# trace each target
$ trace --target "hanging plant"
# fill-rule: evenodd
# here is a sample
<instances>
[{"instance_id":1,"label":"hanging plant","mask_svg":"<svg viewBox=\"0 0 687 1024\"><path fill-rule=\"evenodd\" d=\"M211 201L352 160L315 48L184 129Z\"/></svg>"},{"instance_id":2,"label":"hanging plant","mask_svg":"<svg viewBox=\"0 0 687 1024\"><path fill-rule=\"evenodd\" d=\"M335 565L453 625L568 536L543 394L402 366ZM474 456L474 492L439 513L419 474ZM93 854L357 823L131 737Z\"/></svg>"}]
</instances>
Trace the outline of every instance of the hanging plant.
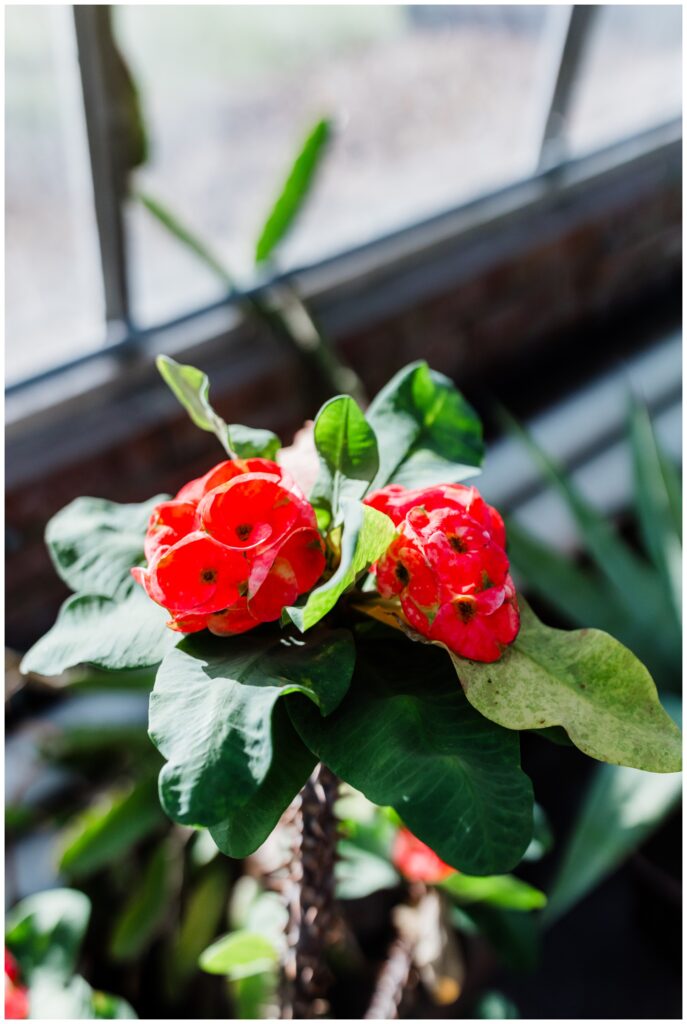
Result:
<instances>
[{"instance_id":1,"label":"hanging plant","mask_svg":"<svg viewBox=\"0 0 687 1024\"><path fill-rule=\"evenodd\" d=\"M318 762L379 805L393 807L413 834L447 866L471 876L506 874L519 863L533 835L532 784L520 768L519 731L557 728L583 752L600 761L656 772L680 771L681 733L662 707L649 672L627 648L599 629L563 631L545 626L517 593L510 575L504 521L466 480L478 475L484 454L480 419L449 380L420 361L401 370L374 399L366 413L348 396L334 397L320 409L311 434L319 469L307 497L273 433L225 423L210 404L208 378L198 370L160 356L160 372L199 428L216 434L228 457L176 493L132 506L79 497L49 522L45 537L56 571L75 593L64 605L53 628L26 654L22 669L50 676L85 661L113 671L160 664L150 702L150 737L166 760L158 784L165 813L180 824L208 828L220 850L232 857L248 857L262 845L311 777L299 814L310 815ZM300 903L313 899L303 878Z\"/></svg>"}]
</instances>

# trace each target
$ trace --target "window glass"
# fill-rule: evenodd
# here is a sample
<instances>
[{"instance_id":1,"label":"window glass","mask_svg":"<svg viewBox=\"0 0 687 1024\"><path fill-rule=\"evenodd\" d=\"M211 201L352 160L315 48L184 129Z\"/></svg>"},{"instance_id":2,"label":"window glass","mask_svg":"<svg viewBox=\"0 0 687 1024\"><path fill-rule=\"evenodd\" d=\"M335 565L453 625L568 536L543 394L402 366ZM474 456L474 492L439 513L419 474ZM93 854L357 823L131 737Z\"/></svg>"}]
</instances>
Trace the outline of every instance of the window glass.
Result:
<instances>
[{"instance_id":1,"label":"window glass","mask_svg":"<svg viewBox=\"0 0 687 1024\"><path fill-rule=\"evenodd\" d=\"M15 6L6 7L5 171L6 229L6 376L9 383L59 363L102 342L104 335L102 280L72 12L70 6Z\"/></svg>"},{"instance_id":2,"label":"window glass","mask_svg":"<svg viewBox=\"0 0 687 1024\"><path fill-rule=\"evenodd\" d=\"M287 167L309 127L323 114L334 117L338 132L305 215L281 255L285 262L307 263L355 245L528 174L535 162L541 119L541 71L546 64L548 8L531 6L174 6L120 5L115 8L116 35L139 86L151 142L150 164L138 175L139 183L196 228L239 277L249 273L256 237ZM137 314L145 324L217 297L218 286L212 275L176 246L143 209L133 204L129 212Z\"/></svg>"},{"instance_id":3,"label":"window glass","mask_svg":"<svg viewBox=\"0 0 687 1024\"><path fill-rule=\"evenodd\" d=\"M580 69L567 129L568 149L575 154L585 153L679 115L681 108L681 65L682 11L679 5L602 6L598 7Z\"/></svg>"}]
</instances>

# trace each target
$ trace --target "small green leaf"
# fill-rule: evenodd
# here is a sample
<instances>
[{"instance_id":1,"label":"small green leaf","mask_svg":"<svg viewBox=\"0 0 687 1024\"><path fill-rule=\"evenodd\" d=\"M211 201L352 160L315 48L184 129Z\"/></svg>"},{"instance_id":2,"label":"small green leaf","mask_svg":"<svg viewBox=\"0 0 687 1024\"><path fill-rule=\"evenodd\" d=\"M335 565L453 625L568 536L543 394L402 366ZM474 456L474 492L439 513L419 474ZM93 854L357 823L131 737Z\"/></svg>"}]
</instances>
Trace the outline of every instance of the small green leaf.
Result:
<instances>
[{"instance_id":1,"label":"small green leaf","mask_svg":"<svg viewBox=\"0 0 687 1024\"><path fill-rule=\"evenodd\" d=\"M94 991L92 995L92 1016L96 1019L137 1019L137 1015L133 1009L127 1001L120 997L99 991Z\"/></svg>"},{"instance_id":2,"label":"small green leaf","mask_svg":"<svg viewBox=\"0 0 687 1024\"><path fill-rule=\"evenodd\" d=\"M351 397L342 395L331 399L319 410L314 427L314 441L320 460L320 472L309 499L315 507L328 511L337 524L341 498L354 498L361 499L378 470L379 457L375 435L356 402Z\"/></svg>"},{"instance_id":3,"label":"small green leaf","mask_svg":"<svg viewBox=\"0 0 687 1024\"><path fill-rule=\"evenodd\" d=\"M395 527L389 517L373 508L352 499L343 499L342 504L344 519L340 564L331 578L310 592L303 606L292 606L284 609L284 616L290 619L303 633L321 620L334 606L344 592L354 585L360 575L384 553L394 537Z\"/></svg>"},{"instance_id":4,"label":"small green leaf","mask_svg":"<svg viewBox=\"0 0 687 1024\"><path fill-rule=\"evenodd\" d=\"M507 909L527 911L543 908L548 900L544 893L511 875L498 875L478 877L457 873L440 882L440 887L463 903L484 902Z\"/></svg>"},{"instance_id":5,"label":"small green leaf","mask_svg":"<svg viewBox=\"0 0 687 1024\"><path fill-rule=\"evenodd\" d=\"M630 651L608 635L598 630L563 631L549 628L539 621L521 597L521 628L516 642L506 649L500 660L492 664L481 663L450 655L469 702L487 718L509 729L532 729L561 725L579 749L596 759L656 772L680 771L681 755L681 732L661 706L654 684L647 670Z\"/></svg>"},{"instance_id":6,"label":"small green leaf","mask_svg":"<svg viewBox=\"0 0 687 1024\"><path fill-rule=\"evenodd\" d=\"M520 1014L515 1004L509 999L501 993L497 991L489 991L482 995L475 1006L473 1013L475 1019L495 1019L499 1020L512 1019L520 1019Z\"/></svg>"},{"instance_id":7,"label":"small green leaf","mask_svg":"<svg viewBox=\"0 0 687 1024\"><path fill-rule=\"evenodd\" d=\"M441 652L428 646L409 644L395 633L391 638L359 640L354 682L341 706L325 720L304 701L290 701L287 706L294 724L309 748L335 773L378 805L389 805L396 809L411 830L449 864L472 874L492 874L512 870L526 850L532 834L532 792L530 782L520 769L518 734L496 727L471 709L450 671L450 664Z\"/></svg>"},{"instance_id":8,"label":"small green leaf","mask_svg":"<svg viewBox=\"0 0 687 1024\"><path fill-rule=\"evenodd\" d=\"M167 499L168 495L159 495L139 504L120 504L99 498L81 497L73 501L54 516L48 523L45 536L46 544L57 573L73 591L114 598L124 596L136 586L130 572L131 567L144 563L143 543L151 512L157 504Z\"/></svg>"},{"instance_id":9,"label":"small green leaf","mask_svg":"<svg viewBox=\"0 0 687 1024\"><path fill-rule=\"evenodd\" d=\"M74 876L85 877L115 862L135 845L162 825L166 821L159 807L154 779L139 784L130 791L111 798L106 802L88 809L71 824L67 831L60 861L60 870Z\"/></svg>"},{"instance_id":10,"label":"small green leaf","mask_svg":"<svg viewBox=\"0 0 687 1024\"><path fill-rule=\"evenodd\" d=\"M371 488L376 489L393 482L412 488L462 480L478 473L484 457L481 422L475 412L447 377L430 369L425 362L416 362L407 366L394 376L371 403L367 417L376 435L380 454L380 467Z\"/></svg>"},{"instance_id":11,"label":"small green leaf","mask_svg":"<svg viewBox=\"0 0 687 1024\"><path fill-rule=\"evenodd\" d=\"M203 430L214 433L230 458L234 455L229 439L227 423L214 411L209 399L209 379L205 373L193 366L180 364L171 358L164 355L158 355L156 365L165 382L183 407L185 408L194 424Z\"/></svg>"},{"instance_id":12,"label":"small green leaf","mask_svg":"<svg viewBox=\"0 0 687 1024\"><path fill-rule=\"evenodd\" d=\"M549 903L542 920L548 925L563 915L623 862L665 819L680 804L682 775L656 775L630 768L604 764L597 766L575 821L550 892Z\"/></svg>"},{"instance_id":13,"label":"small green leaf","mask_svg":"<svg viewBox=\"0 0 687 1024\"><path fill-rule=\"evenodd\" d=\"M340 840L337 846L337 861L335 866L336 888L336 895L338 899L346 900L363 898L381 889L393 888L400 884L400 877L390 862L386 859L358 846L349 840Z\"/></svg>"},{"instance_id":14,"label":"small green leaf","mask_svg":"<svg viewBox=\"0 0 687 1024\"><path fill-rule=\"evenodd\" d=\"M22 900L8 913L6 920L6 943L20 963L23 977L28 984L32 984L34 973L40 970L50 972L56 979L67 981L74 973L82 942L90 919L91 903L84 893L72 889L58 888L37 893Z\"/></svg>"},{"instance_id":15,"label":"small green leaf","mask_svg":"<svg viewBox=\"0 0 687 1024\"><path fill-rule=\"evenodd\" d=\"M232 980L236 980L260 973L273 967L278 962L278 954L273 944L261 935L247 931L236 931L219 939L203 952L199 962L202 969L208 973L224 975Z\"/></svg>"},{"instance_id":16,"label":"small green leaf","mask_svg":"<svg viewBox=\"0 0 687 1024\"><path fill-rule=\"evenodd\" d=\"M148 947L159 932L168 914L172 893L172 850L168 841L161 842L148 861L139 884L134 888L116 917L109 945L110 956L116 961L126 962L137 959Z\"/></svg>"},{"instance_id":17,"label":"small green leaf","mask_svg":"<svg viewBox=\"0 0 687 1024\"><path fill-rule=\"evenodd\" d=\"M302 207L311 189L316 172L325 153L331 134L331 122L323 118L314 127L308 135L292 166L282 190L267 218L257 243L255 254L256 263L261 263L269 258L276 247L284 238Z\"/></svg>"},{"instance_id":18,"label":"small green leaf","mask_svg":"<svg viewBox=\"0 0 687 1024\"><path fill-rule=\"evenodd\" d=\"M112 670L141 668L159 663L165 655L179 641L179 635L166 627L168 613L149 599L142 589L137 586L121 601L105 597L85 594L74 595L63 604L55 624L26 654L20 666L22 673L33 672L48 676L58 675L68 668L85 663Z\"/></svg>"},{"instance_id":19,"label":"small green leaf","mask_svg":"<svg viewBox=\"0 0 687 1024\"><path fill-rule=\"evenodd\" d=\"M233 424L228 427L230 446L239 458L262 458L274 460L281 447L281 442L277 435L266 429L253 428L238 424Z\"/></svg>"},{"instance_id":20,"label":"small green leaf","mask_svg":"<svg viewBox=\"0 0 687 1024\"><path fill-rule=\"evenodd\" d=\"M279 697L296 692L306 695L325 716L335 708L347 691L353 667L354 649L351 634L344 630L323 630L305 639L265 631L228 640L201 633L183 640L162 662L150 701L150 737L168 762L160 775L160 797L169 816L184 824L216 825L225 821L247 803L266 781L271 769L289 771L288 765L276 757L273 713Z\"/></svg>"}]
</instances>

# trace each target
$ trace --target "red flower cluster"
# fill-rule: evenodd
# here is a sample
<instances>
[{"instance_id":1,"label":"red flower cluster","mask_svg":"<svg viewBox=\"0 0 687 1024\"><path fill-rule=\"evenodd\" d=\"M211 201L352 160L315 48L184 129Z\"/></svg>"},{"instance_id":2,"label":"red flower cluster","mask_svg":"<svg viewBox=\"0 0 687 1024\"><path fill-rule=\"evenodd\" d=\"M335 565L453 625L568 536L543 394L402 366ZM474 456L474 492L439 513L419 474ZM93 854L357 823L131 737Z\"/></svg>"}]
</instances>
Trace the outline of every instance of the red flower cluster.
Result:
<instances>
[{"instance_id":1,"label":"red flower cluster","mask_svg":"<svg viewBox=\"0 0 687 1024\"><path fill-rule=\"evenodd\" d=\"M415 882L437 883L455 873L455 869L443 862L433 850L421 841L405 827L402 827L396 835L392 851L392 862L397 869L408 881Z\"/></svg>"},{"instance_id":2,"label":"red flower cluster","mask_svg":"<svg viewBox=\"0 0 687 1024\"><path fill-rule=\"evenodd\" d=\"M279 618L284 607L292 603L317 582L325 566L323 543L317 530L315 512L293 480L274 462L260 458L223 461L203 476L184 485L173 500L158 504L151 515L144 548L149 567L130 570L152 599L171 613L170 627L187 634L207 628L217 635L235 634Z\"/></svg>"},{"instance_id":3,"label":"red flower cluster","mask_svg":"<svg viewBox=\"0 0 687 1024\"><path fill-rule=\"evenodd\" d=\"M5 1019L27 1019L29 1015L28 989L20 984L20 971L17 962L10 952L5 947Z\"/></svg>"},{"instance_id":4,"label":"red flower cluster","mask_svg":"<svg viewBox=\"0 0 687 1024\"><path fill-rule=\"evenodd\" d=\"M448 484L409 491L399 485L390 485L368 496L366 503L387 514L398 528L396 536L376 567L377 585L382 597L399 596L404 614L409 624L424 636L443 643L457 654L476 661L493 662L501 656L504 646L515 640L519 627L519 615L514 587L505 550L505 528L500 514L483 500L476 488L457 484Z\"/></svg>"}]
</instances>

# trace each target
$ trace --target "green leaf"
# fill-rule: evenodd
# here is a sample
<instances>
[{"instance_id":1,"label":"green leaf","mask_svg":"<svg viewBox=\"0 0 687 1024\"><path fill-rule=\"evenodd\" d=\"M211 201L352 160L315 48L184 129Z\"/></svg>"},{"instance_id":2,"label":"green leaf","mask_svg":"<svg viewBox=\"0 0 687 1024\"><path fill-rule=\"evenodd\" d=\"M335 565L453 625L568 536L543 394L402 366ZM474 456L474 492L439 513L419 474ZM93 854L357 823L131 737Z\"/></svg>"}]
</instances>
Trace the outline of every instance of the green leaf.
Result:
<instances>
[{"instance_id":1,"label":"green leaf","mask_svg":"<svg viewBox=\"0 0 687 1024\"><path fill-rule=\"evenodd\" d=\"M496 1019L500 1020L511 1019L520 1019L520 1014L515 1004L509 999L501 993L497 991L490 991L484 993L480 998L474 1008L473 1015L475 1019Z\"/></svg>"},{"instance_id":2,"label":"green leaf","mask_svg":"<svg viewBox=\"0 0 687 1024\"><path fill-rule=\"evenodd\" d=\"M128 1002L120 997L99 991L94 991L92 995L92 1016L96 1019L137 1019L137 1015Z\"/></svg>"},{"instance_id":3,"label":"green leaf","mask_svg":"<svg viewBox=\"0 0 687 1024\"><path fill-rule=\"evenodd\" d=\"M281 447L281 442L277 435L270 431L265 429L254 428L238 424L233 424L228 427L230 446L239 458L245 459L252 458L262 458L274 460Z\"/></svg>"},{"instance_id":4,"label":"green leaf","mask_svg":"<svg viewBox=\"0 0 687 1024\"><path fill-rule=\"evenodd\" d=\"M248 856L266 840L277 824L282 814L300 791L314 769L317 762L314 756L302 742L291 724L285 709L277 705L272 714L272 742L277 753L264 779L255 792L244 804L234 810L226 820L210 827L210 833L219 850L227 856L240 859Z\"/></svg>"},{"instance_id":5,"label":"green leaf","mask_svg":"<svg viewBox=\"0 0 687 1024\"><path fill-rule=\"evenodd\" d=\"M319 410L314 427L314 442L320 459L320 472L309 499L315 507L326 510L337 524L341 498L361 499L379 468L379 457L375 435L356 402L351 397L342 395L331 399Z\"/></svg>"},{"instance_id":6,"label":"green leaf","mask_svg":"<svg viewBox=\"0 0 687 1024\"><path fill-rule=\"evenodd\" d=\"M199 236L186 225L182 223L178 217L157 199L147 194L137 191L135 196L169 233L204 263L230 290L234 283L230 274L222 263Z\"/></svg>"},{"instance_id":7,"label":"green leaf","mask_svg":"<svg viewBox=\"0 0 687 1024\"><path fill-rule=\"evenodd\" d=\"M172 850L168 841L162 841L149 859L139 883L131 893L116 918L109 945L109 954L116 961L125 962L135 960L145 951L161 929L169 912L172 884Z\"/></svg>"},{"instance_id":8,"label":"green leaf","mask_svg":"<svg viewBox=\"0 0 687 1024\"><path fill-rule=\"evenodd\" d=\"M356 582L361 573L365 572L385 551L393 539L395 528L390 518L377 510L352 499L343 499L342 504L344 519L340 564L330 579L311 591L303 605L286 607L283 614L295 624L301 632L305 632L321 620L334 606L344 592Z\"/></svg>"},{"instance_id":9,"label":"green leaf","mask_svg":"<svg viewBox=\"0 0 687 1024\"><path fill-rule=\"evenodd\" d=\"M34 973L40 970L48 972L58 979L65 981L73 975L81 946L90 919L91 903L84 893L69 888L58 888L37 893L23 899L6 916L6 944L19 961L23 977L28 984L33 984Z\"/></svg>"},{"instance_id":10,"label":"green leaf","mask_svg":"<svg viewBox=\"0 0 687 1024\"><path fill-rule=\"evenodd\" d=\"M237 931L224 936L211 945L200 957L200 967L208 973L224 975L230 979L235 980L261 973L272 968L278 962L278 954L272 942L258 934L247 931Z\"/></svg>"},{"instance_id":11,"label":"green leaf","mask_svg":"<svg viewBox=\"0 0 687 1024\"><path fill-rule=\"evenodd\" d=\"M469 702L487 718L509 729L530 729L561 725L579 749L596 759L657 772L680 771L681 753L681 733L661 706L654 684L647 670L631 652L607 634L597 630L560 631L542 624L521 597L521 628L516 642L506 649L500 660L492 664L474 662L450 655Z\"/></svg>"},{"instance_id":12,"label":"green leaf","mask_svg":"<svg viewBox=\"0 0 687 1024\"><path fill-rule=\"evenodd\" d=\"M226 910L227 894L227 877L225 865L214 865L201 875L189 893L182 913L180 925L168 945L165 958L166 967L164 983L170 1000L175 1001L189 979L198 969L198 959L205 948L212 942Z\"/></svg>"},{"instance_id":13,"label":"green leaf","mask_svg":"<svg viewBox=\"0 0 687 1024\"><path fill-rule=\"evenodd\" d=\"M535 461L561 496L574 519L586 546L600 570L615 590L617 602L631 619L637 618L637 603L641 594L641 609L647 628L666 631L665 605L660 584L650 566L637 556L618 534L612 523L586 501L549 456L515 420L503 412L502 417L513 434L521 439Z\"/></svg>"},{"instance_id":14,"label":"green leaf","mask_svg":"<svg viewBox=\"0 0 687 1024\"><path fill-rule=\"evenodd\" d=\"M665 819L679 804L681 796L681 775L656 775L613 765L598 765L575 821L550 891L548 906L543 916L543 923L548 925L563 915L620 865Z\"/></svg>"},{"instance_id":15,"label":"green leaf","mask_svg":"<svg viewBox=\"0 0 687 1024\"><path fill-rule=\"evenodd\" d=\"M511 875L497 875L485 877L478 877L457 873L440 882L440 887L463 903L484 902L507 909L526 911L539 909L546 905L547 899L544 893Z\"/></svg>"},{"instance_id":16,"label":"green leaf","mask_svg":"<svg viewBox=\"0 0 687 1024\"><path fill-rule=\"evenodd\" d=\"M104 803L90 808L69 826L60 860L60 870L74 876L85 877L115 862L135 845L153 832L165 822L157 797L153 779L139 784L128 792L118 795Z\"/></svg>"},{"instance_id":17,"label":"green leaf","mask_svg":"<svg viewBox=\"0 0 687 1024\"><path fill-rule=\"evenodd\" d=\"M62 605L55 625L27 652L19 668L24 673L33 672L48 676L58 675L66 669L84 663L91 663L110 670L142 668L159 663L165 655L179 640L179 635L166 627L168 613L149 599L142 588L136 586L125 599L118 601L102 596L83 594L73 596Z\"/></svg>"},{"instance_id":18,"label":"green leaf","mask_svg":"<svg viewBox=\"0 0 687 1024\"><path fill-rule=\"evenodd\" d=\"M381 889L395 888L400 882L400 877L390 862L384 858L363 848L348 840L342 839L337 846L337 861L335 866L336 894L338 899L346 900L363 898Z\"/></svg>"},{"instance_id":19,"label":"green leaf","mask_svg":"<svg viewBox=\"0 0 687 1024\"><path fill-rule=\"evenodd\" d=\"M533 915L511 910L507 910L484 903L476 903L453 908L452 917L455 925L461 930L468 931L463 922L468 921L470 928L475 929L485 937L505 966L517 971L532 971L536 967L539 956L539 931Z\"/></svg>"},{"instance_id":20,"label":"green leaf","mask_svg":"<svg viewBox=\"0 0 687 1024\"><path fill-rule=\"evenodd\" d=\"M306 200L312 186L316 172L325 153L331 134L331 124L328 119L318 121L307 137L291 168L282 190L267 218L257 243L255 254L256 263L261 263L268 259L287 233Z\"/></svg>"},{"instance_id":21,"label":"green leaf","mask_svg":"<svg viewBox=\"0 0 687 1024\"><path fill-rule=\"evenodd\" d=\"M376 489L392 482L415 488L439 483L456 482L478 473L483 460L482 426L475 412L447 377L430 369L425 362L415 362L398 372L379 393L370 405L367 417L377 437L380 455L380 467L371 488Z\"/></svg>"},{"instance_id":22,"label":"green leaf","mask_svg":"<svg viewBox=\"0 0 687 1024\"><path fill-rule=\"evenodd\" d=\"M99 498L81 497L73 501L54 516L47 525L45 538L49 553L58 574L73 591L114 598L124 596L136 586L130 572L130 568L145 562L143 546L150 516L155 506L168 498L168 495L159 495L139 504L120 504Z\"/></svg>"},{"instance_id":23,"label":"green leaf","mask_svg":"<svg viewBox=\"0 0 687 1024\"><path fill-rule=\"evenodd\" d=\"M325 716L335 708L347 690L353 668L354 650L351 634L343 630L321 631L305 640L268 631L227 639L199 633L182 641L162 662L150 701L150 737L168 762L160 775L160 797L169 816L182 823L212 825L226 821L234 811L247 804L267 778L272 766L288 769L275 750L272 722L275 705L284 694L304 693Z\"/></svg>"},{"instance_id":24,"label":"green leaf","mask_svg":"<svg viewBox=\"0 0 687 1024\"><path fill-rule=\"evenodd\" d=\"M170 357L160 354L156 360L156 365L163 379L180 403L185 408L194 424L203 430L214 433L231 458L233 454L228 443L227 426L223 419L214 410L209 399L209 379L204 372L193 366L180 364Z\"/></svg>"},{"instance_id":25,"label":"green leaf","mask_svg":"<svg viewBox=\"0 0 687 1024\"><path fill-rule=\"evenodd\" d=\"M353 685L339 708L324 720L303 701L289 702L288 708L295 726L310 749L340 777L379 805L392 805L415 834L450 865L472 874L491 874L508 871L520 861L532 834L532 794L530 782L520 769L518 735L494 726L470 708L440 652L428 646L409 644L396 634L389 638L360 640Z\"/></svg>"},{"instance_id":26,"label":"green leaf","mask_svg":"<svg viewBox=\"0 0 687 1024\"><path fill-rule=\"evenodd\" d=\"M673 523L673 529L678 537L682 539L682 485L680 475L673 463L663 452L659 451L659 456L666 492L668 496Z\"/></svg>"},{"instance_id":27,"label":"green leaf","mask_svg":"<svg viewBox=\"0 0 687 1024\"><path fill-rule=\"evenodd\" d=\"M630 411L630 431L635 481L635 502L642 534L647 551L663 582L679 626L681 619L682 552L680 536L675 527L673 510L663 471L663 466L650 419L645 407L633 399Z\"/></svg>"}]
</instances>

